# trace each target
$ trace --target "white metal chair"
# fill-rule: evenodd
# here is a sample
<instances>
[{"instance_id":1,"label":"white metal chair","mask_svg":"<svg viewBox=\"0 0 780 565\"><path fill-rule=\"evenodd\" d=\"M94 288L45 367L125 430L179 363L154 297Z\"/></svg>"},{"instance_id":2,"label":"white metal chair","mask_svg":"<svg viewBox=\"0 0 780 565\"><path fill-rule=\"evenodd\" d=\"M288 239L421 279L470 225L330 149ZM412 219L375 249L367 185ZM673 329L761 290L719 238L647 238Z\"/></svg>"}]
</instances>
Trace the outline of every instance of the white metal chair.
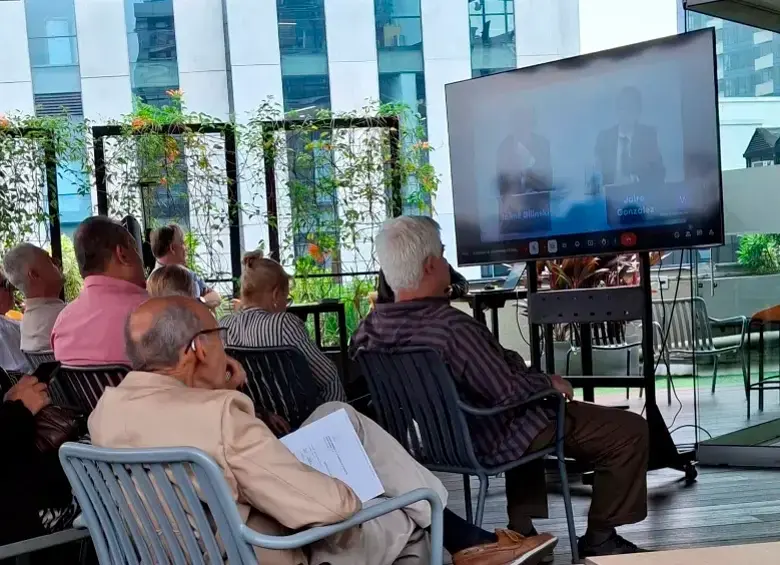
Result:
<instances>
[{"instance_id":1,"label":"white metal chair","mask_svg":"<svg viewBox=\"0 0 780 565\"><path fill-rule=\"evenodd\" d=\"M671 382L672 378L670 365L672 361L682 361L695 362L702 358L712 358L713 366L712 394L715 390L720 357L726 354L737 354L741 363L746 394L748 394L747 368L744 348L748 322L746 316L738 316L722 319L708 317L705 301L699 297L691 298L678 298L675 302L657 300L653 300L653 319L657 329L654 344L655 355L664 362L667 372L667 383L668 403L671 404ZM712 329L715 327L734 327L738 329L740 337L737 343L718 347L713 340Z\"/></svg>"}]
</instances>

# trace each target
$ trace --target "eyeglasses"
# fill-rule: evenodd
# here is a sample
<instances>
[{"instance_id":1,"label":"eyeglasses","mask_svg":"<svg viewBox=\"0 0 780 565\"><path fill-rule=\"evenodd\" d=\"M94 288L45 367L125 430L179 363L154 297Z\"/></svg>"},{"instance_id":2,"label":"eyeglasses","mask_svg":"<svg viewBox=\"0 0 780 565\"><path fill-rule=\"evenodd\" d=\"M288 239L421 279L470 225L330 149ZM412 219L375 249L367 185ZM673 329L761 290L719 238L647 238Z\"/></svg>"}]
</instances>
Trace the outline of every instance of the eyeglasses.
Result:
<instances>
[{"instance_id":1,"label":"eyeglasses","mask_svg":"<svg viewBox=\"0 0 780 565\"><path fill-rule=\"evenodd\" d=\"M205 329L198 332L191 338L190 342L190 346L193 351L196 349L196 340L201 336L213 334L217 333L224 347L226 343L227 333L227 328L223 327L215 327L217 328Z\"/></svg>"}]
</instances>

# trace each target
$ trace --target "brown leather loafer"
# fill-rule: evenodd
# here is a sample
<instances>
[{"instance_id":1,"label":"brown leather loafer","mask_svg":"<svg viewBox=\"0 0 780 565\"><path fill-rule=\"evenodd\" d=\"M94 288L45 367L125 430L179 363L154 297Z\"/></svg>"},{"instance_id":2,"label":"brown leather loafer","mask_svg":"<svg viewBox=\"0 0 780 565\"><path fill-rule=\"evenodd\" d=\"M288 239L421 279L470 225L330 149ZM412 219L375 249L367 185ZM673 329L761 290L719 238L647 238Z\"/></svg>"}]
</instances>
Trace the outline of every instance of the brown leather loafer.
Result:
<instances>
[{"instance_id":1,"label":"brown leather loafer","mask_svg":"<svg viewBox=\"0 0 780 565\"><path fill-rule=\"evenodd\" d=\"M496 530L498 542L486 544L460 551L453 556L453 565L537 565L545 557L551 554L559 539L548 533L545 533L530 537L525 537L511 530Z\"/></svg>"}]
</instances>

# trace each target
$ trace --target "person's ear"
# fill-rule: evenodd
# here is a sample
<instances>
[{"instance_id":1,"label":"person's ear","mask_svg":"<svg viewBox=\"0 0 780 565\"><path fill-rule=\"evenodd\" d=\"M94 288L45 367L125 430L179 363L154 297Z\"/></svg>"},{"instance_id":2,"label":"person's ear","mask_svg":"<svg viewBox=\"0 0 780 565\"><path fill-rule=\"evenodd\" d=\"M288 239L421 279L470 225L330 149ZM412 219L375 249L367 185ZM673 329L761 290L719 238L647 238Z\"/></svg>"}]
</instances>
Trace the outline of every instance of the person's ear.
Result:
<instances>
[{"instance_id":1,"label":"person's ear","mask_svg":"<svg viewBox=\"0 0 780 565\"><path fill-rule=\"evenodd\" d=\"M199 339L200 338L196 338L189 344L189 349L194 355L197 361L202 364L205 364L208 356L207 352L205 347L203 347Z\"/></svg>"},{"instance_id":2,"label":"person's ear","mask_svg":"<svg viewBox=\"0 0 780 565\"><path fill-rule=\"evenodd\" d=\"M436 267L435 262L436 262L436 258L432 256L428 256L425 260L423 267L424 275L428 275L434 272Z\"/></svg>"},{"instance_id":3,"label":"person's ear","mask_svg":"<svg viewBox=\"0 0 780 565\"><path fill-rule=\"evenodd\" d=\"M114 254L117 259L121 265L126 265L130 264L129 250L121 245L118 245L115 250Z\"/></svg>"}]
</instances>

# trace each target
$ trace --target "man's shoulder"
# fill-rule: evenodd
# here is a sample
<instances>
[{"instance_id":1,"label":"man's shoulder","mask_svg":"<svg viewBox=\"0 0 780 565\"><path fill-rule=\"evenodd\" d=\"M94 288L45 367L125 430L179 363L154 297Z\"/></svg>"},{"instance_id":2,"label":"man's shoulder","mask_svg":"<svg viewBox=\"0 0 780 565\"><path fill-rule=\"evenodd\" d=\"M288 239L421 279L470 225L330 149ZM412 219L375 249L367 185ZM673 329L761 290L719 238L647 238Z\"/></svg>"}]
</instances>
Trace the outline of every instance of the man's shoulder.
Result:
<instances>
[{"instance_id":1,"label":"man's shoulder","mask_svg":"<svg viewBox=\"0 0 780 565\"><path fill-rule=\"evenodd\" d=\"M0 315L0 331L4 334L20 334L21 330L21 326L18 321L12 320L3 315Z\"/></svg>"}]
</instances>

